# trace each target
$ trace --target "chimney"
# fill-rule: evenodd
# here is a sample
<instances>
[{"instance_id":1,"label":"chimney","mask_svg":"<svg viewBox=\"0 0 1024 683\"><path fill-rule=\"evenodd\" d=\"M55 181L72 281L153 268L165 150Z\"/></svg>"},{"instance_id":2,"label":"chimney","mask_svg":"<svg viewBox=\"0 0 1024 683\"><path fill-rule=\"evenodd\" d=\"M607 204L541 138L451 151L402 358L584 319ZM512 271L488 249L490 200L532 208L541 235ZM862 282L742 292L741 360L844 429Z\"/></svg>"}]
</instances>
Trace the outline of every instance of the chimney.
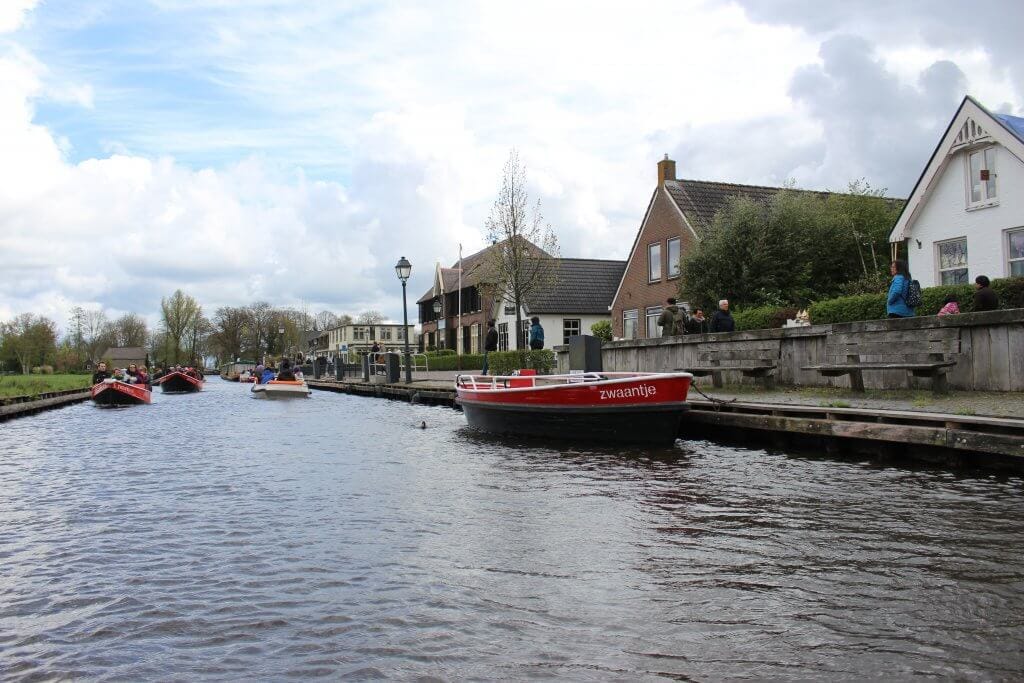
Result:
<instances>
[{"instance_id":1,"label":"chimney","mask_svg":"<svg viewBox=\"0 0 1024 683\"><path fill-rule=\"evenodd\" d=\"M668 155L665 154L664 159L658 162L657 166L658 172L658 185L663 186L666 180L676 180L676 165L674 160L669 159Z\"/></svg>"}]
</instances>

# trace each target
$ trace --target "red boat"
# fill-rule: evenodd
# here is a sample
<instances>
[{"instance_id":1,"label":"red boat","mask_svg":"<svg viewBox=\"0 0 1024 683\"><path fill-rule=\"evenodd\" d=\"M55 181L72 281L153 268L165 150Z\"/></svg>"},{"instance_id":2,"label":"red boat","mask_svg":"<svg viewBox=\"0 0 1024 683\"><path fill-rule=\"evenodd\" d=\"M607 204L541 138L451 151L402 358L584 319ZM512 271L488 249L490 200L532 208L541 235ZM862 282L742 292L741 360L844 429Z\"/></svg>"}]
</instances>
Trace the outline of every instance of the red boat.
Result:
<instances>
[{"instance_id":1,"label":"red boat","mask_svg":"<svg viewBox=\"0 0 1024 683\"><path fill-rule=\"evenodd\" d=\"M151 392L146 384L130 384L112 379L107 379L94 385L91 390L91 399L99 406L124 406L146 404L151 404Z\"/></svg>"},{"instance_id":2,"label":"red boat","mask_svg":"<svg viewBox=\"0 0 1024 683\"><path fill-rule=\"evenodd\" d=\"M507 376L459 375L455 383L456 393L470 427L495 433L661 445L672 445L677 435L681 416L687 408L686 399L692 376L688 373L591 373L564 375L538 376L531 370L522 370L519 375Z\"/></svg>"},{"instance_id":3,"label":"red boat","mask_svg":"<svg viewBox=\"0 0 1024 683\"><path fill-rule=\"evenodd\" d=\"M188 393L201 391L204 385L204 380L182 372L173 371L161 377L158 381L163 393Z\"/></svg>"}]
</instances>

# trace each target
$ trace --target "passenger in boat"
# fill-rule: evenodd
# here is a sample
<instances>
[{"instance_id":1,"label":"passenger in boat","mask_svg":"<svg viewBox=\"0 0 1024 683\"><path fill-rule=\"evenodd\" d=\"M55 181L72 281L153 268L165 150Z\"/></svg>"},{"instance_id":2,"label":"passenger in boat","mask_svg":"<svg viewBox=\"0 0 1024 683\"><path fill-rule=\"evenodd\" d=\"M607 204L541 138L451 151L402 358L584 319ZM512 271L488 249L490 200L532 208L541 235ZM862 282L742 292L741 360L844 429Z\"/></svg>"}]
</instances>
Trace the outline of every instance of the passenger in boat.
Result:
<instances>
[{"instance_id":1,"label":"passenger in boat","mask_svg":"<svg viewBox=\"0 0 1024 683\"><path fill-rule=\"evenodd\" d=\"M686 323L686 328L687 334L704 334L710 331L708 322L702 309L697 308Z\"/></svg>"},{"instance_id":2,"label":"passenger in boat","mask_svg":"<svg viewBox=\"0 0 1024 683\"><path fill-rule=\"evenodd\" d=\"M162 366L159 365L155 367L151 380L155 381L158 380L165 374Z\"/></svg>"},{"instance_id":3,"label":"passenger in boat","mask_svg":"<svg viewBox=\"0 0 1024 683\"><path fill-rule=\"evenodd\" d=\"M93 375L92 383L95 384L99 383L111 377L111 373L108 372L106 363L102 361L98 363L97 368Z\"/></svg>"},{"instance_id":4,"label":"passenger in boat","mask_svg":"<svg viewBox=\"0 0 1024 683\"><path fill-rule=\"evenodd\" d=\"M544 331L542 326L541 326L539 317L533 316L531 319L531 325L529 331L529 346L531 350L539 350L544 348Z\"/></svg>"},{"instance_id":5,"label":"passenger in boat","mask_svg":"<svg viewBox=\"0 0 1024 683\"><path fill-rule=\"evenodd\" d=\"M495 320L491 319L487 321L488 329L485 339L483 359L481 374L488 375L488 354L492 351L497 351L498 345L498 334L495 325Z\"/></svg>"},{"instance_id":6,"label":"passenger in boat","mask_svg":"<svg viewBox=\"0 0 1024 683\"><path fill-rule=\"evenodd\" d=\"M289 360L286 358L281 361L280 368L277 377L278 380L287 381L295 381L295 375L291 364Z\"/></svg>"},{"instance_id":7,"label":"passenger in boat","mask_svg":"<svg viewBox=\"0 0 1024 683\"><path fill-rule=\"evenodd\" d=\"M125 371L125 382L128 383L133 384L137 383L138 379L138 372L139 372L137 364L131 363Z\"/></svg>"},{"instance_id":8,"label":"passenger in boat","mask_svg":"<svg viewBox=\"0 0 1024 683\"><path fill-rule=\"evenodd\" d=\"M253 368L250 374L256 384L261 383L261 379L265 369L266 369L264 365L260 363Z\"/></svg>"},{"instance_id":9,"label":"passenger in boat","mask_svg":"<svg viewBox=\"0 0 1024 683\"><path fill-rule=\"evenodd\" d=\"M729 311L729 304L728 300L724 299L719 301L719 310L717 310L711 320L710 329L711 332L733 332L735 329L735 323Z\"/></svg>"},{"instance_id":10,"label":"passenger in boat","mask_svg":"<svg viewBox=\"0 0 1024 683\"><path fill-rule=\"evenodd\" d=\"M661 337L681 335L685 333L683 325L684 321L684 315L677 306L675 298L670 297L666 300L666 304L657 321L658 324L661 328Z\"/></svg>"},{"instance_id":11,"label":"passenger in boat","mask_svg":"<svg viewBox=\"0 0 1024 683\"><path fill-rule=\"evenodd\" d=\"M272 368L264 368L259 379L259 383L264 384L274 379L275 379L275 374Z\"/></svg>"}]
</instances>

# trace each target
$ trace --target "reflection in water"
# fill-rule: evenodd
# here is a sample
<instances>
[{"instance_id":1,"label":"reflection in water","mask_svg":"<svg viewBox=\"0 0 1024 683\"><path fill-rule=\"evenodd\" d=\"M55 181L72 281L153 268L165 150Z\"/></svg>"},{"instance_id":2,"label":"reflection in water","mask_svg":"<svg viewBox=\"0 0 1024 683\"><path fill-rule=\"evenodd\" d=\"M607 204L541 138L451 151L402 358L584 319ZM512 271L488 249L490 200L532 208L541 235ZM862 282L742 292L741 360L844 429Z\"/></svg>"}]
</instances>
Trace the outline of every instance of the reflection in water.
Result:
<instances>
[{"instance_id":1,"label":"reflection in water","mask_svg":"<svg viewBox=\"0 0 1024 683\"><path fill-rule=\"evenodd\" d=\"M0 667L5 676L271 678L290 676L625 679L668 677L716 678L903 677L919 673L949 677L1016 678L1024 664L1018 644L1024 636L1020 539L1024 538L1024 485L1016 478L810 459L691 441L665 451L583 448L533 441L499 442L466 430L462 415L452 410L323 393L301 403L252 401L240 385L213 380L201 395L154 396L154 405L111 412L84 404L4 424L0 428Z\"/></svg>"}]
</instances>

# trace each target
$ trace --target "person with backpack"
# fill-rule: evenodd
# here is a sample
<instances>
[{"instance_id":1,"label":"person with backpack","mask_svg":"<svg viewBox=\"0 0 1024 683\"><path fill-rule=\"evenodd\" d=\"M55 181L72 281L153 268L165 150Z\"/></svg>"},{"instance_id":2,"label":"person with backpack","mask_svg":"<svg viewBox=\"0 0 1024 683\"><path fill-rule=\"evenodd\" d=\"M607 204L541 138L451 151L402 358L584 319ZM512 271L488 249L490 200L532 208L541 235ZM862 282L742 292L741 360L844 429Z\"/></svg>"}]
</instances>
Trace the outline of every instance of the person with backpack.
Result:
<instances>
[{"instance_id":1,"label":"person with backpack","mask_svg":"<svg viewBox=\"0 0 1024 683\"><path fill-rule=\"evenodd\" d=\"M544 348L545 341L543 328L540 323L540 320L538 316L531 317L531 325L529 329L529 336L528 343L531 350L539 350Z\"/></svg>"},{"instance_id":2,"label":"person with backpack","mask_svg":"<svg viewBox=\"0 0 1024 683\"><path fill-rule=\"evenodd\" d=\"M907 262L902 259L891 262L890 273L893 277L889 290L886 309L888 318L903 318L912 317L916 314L914 309L920 302L920 285L911 279ZM916 285L916 303L914 289Z\"/></svg>"}]
</instances>

